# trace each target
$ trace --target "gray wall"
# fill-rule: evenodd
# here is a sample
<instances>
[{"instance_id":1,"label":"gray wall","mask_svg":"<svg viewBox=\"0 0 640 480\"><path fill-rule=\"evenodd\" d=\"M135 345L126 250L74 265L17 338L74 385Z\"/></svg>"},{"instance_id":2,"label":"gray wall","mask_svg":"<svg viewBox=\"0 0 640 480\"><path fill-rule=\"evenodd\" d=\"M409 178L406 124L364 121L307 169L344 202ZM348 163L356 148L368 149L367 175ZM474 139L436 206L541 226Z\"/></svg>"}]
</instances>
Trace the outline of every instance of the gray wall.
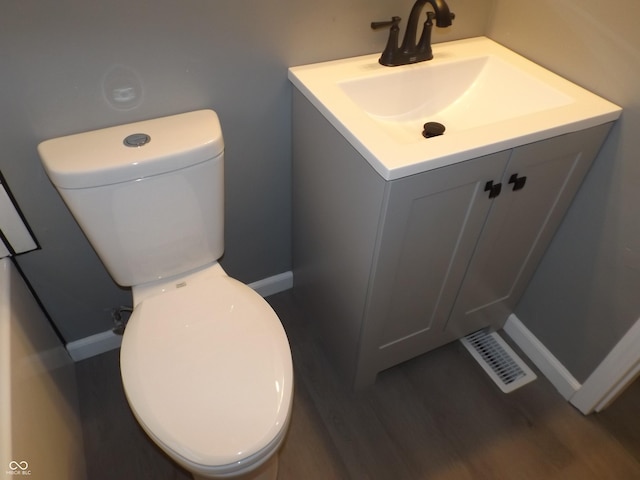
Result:
<instances>
[{"instance_id":1,"label":"gray wall","mask_svg":"<svg viewBox=\"0 0 640 480\"><path fill-rule=\"evenodd\" d=\"M640 31L636 22L640 14L640 4L635 0L611 0L605 3L595 0L496 0L495 15L488 36L623 107L623 117L616 125L545 257L516 312L524 323L579 381L583 381L640 316L640 86Z\"/></svg>"},{"instance_id":2,"label":"gray wall","mask_svg":"<svg viewBox=\"0 0 640 480\"><path fill-rule=\"evenodd\" d=\"M285 75L288 66L381 51L386 40L386 33L370 31L369 22L399 15L406 20L412 1L400 0L328 0L323 2L304 0L103 0L99 2L68 0L53 3L42 0L0 1L0 166L43 248L21 256L18 261L67 342L111 328L109 309L130 302L130 291L118 288L111 280L43 172L35 149L38 143L47 138L201 108L213 108L220 114L226 141L226 252L222 262L228 273L247 283L290 270L290 88ZM457 16L454 26L446 32L435 32L435 42L484 34L489 16L491 0L450 0L450 6ZM114 88L134 93L135 98L117 103L113 98Z\"/></svg>"}]
</instances>

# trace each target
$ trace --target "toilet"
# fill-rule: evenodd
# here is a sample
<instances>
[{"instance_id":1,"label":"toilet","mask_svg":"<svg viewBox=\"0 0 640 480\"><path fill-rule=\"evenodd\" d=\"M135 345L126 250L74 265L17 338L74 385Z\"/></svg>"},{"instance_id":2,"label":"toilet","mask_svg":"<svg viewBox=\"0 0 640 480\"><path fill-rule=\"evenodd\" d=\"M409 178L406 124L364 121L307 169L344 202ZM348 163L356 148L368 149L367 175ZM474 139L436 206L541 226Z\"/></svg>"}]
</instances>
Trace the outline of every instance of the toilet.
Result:
<instances>
[{"instance_id":1,"label":"toilet","mask_svg":"<svg viewBox=\"0 0 640 480\"><path fill-rule=\"evenodd\" d=\"M193 474L195 479L224 478L271 480L277 477L277 453L288 430L293 396L293 371L289 344L280 320L265 300L252 289L228 276L218 262L223 253L224 147L219 118L213 110L202 110L43 141L38 148L45 170L114 280L120 285L132 287L134 309L123 335L120 357L122 381L131 410L146 433L169 457Z\"/></svg>"}]
</instances>

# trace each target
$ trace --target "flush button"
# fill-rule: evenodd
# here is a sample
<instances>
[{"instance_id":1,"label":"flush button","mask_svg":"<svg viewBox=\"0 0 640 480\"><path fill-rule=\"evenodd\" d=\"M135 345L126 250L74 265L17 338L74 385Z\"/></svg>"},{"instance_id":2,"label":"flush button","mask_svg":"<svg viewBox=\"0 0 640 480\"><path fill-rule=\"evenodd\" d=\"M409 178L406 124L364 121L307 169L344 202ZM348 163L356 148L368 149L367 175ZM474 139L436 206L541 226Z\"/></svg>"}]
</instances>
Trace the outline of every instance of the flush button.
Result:
<instances>
[{"instance_id":1,"label":"flush button","mask_svg":"<svg viewBox=\"0 0 640 480\"><path fill-rule=\"evenodd\" d=\"M142 133L136 133L126 137L123 142L125 146L130 147L141 147L145 145L150 142L151 138L149 135Z\"/></svg>"}]
</instances>

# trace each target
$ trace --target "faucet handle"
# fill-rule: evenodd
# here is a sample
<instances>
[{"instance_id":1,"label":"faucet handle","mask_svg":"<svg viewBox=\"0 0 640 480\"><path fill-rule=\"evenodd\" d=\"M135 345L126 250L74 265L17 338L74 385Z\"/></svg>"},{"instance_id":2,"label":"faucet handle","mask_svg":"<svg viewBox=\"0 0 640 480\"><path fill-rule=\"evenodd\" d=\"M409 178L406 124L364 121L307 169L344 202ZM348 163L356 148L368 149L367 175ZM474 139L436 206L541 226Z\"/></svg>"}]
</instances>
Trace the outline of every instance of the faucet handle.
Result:
<instances>
[{"instance_id":1,"label":"faucet handle","mask_svg":"<svg viewBox=\"0 0 640 480\"><path fill-rule=\"evenodd\" d=\"M371 22L371 29L379 29L391 26L387 43L379 59L379 63L386 66L395 66L401 64L397 62L399 33L400 30L399 25L401 18L395 15L390 21L376 22Z\"/></svg>"},{"instance_id":2,"label":"faucet handle","mask_svg":"<svg viewBox=\"0 0 640 480\"><path fill-rule=\"evenodd\" d=\"M387 21L371 22L371 28L375 30L375 29L379 29L387 27L392 27L390 28L398 27L399 24L401 20L401 17L395 16L393 16L391 20Z\"/></svg>"}]
</instances>

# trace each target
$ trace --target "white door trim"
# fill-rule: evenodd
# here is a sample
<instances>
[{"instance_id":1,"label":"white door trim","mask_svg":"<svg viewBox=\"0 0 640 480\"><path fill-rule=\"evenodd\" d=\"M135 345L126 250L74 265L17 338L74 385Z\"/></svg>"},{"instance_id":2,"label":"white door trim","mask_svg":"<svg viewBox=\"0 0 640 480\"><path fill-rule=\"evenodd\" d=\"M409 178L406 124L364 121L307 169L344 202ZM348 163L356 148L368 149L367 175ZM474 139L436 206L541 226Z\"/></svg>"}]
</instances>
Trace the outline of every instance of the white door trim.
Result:
<instances>
[{"instance_id":1,"label":"white door trim","mask_svg":"<svg viewBox=\"0 0 640 480\"><path fill-rule=\"evenodd\" d=\"M640 318L635 323L570 399L568 400L584 414L601 411L609 405L630 384L640 375Z\"/></svg>"}]
</instances>

